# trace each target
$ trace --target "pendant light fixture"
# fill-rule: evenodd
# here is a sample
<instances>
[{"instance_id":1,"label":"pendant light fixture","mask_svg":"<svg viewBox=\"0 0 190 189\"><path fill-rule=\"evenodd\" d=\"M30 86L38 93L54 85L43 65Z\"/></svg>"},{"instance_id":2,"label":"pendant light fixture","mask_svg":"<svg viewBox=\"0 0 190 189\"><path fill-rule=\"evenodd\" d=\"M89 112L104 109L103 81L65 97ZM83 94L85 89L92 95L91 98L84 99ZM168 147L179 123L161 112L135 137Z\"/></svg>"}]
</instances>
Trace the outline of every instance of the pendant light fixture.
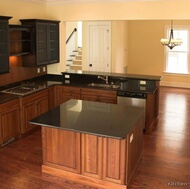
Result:
<instances>
[{"instance_id":1,"label":"pendant light fixture","mask_svg":"<svg viewBox=\"0 0 190 189\"><path fill-rule=\"evenodd\" d=\"M182 40L180 39L174 39L173 28L173 21L171 21L171 27L169 39L162 39L159 41L163 44L161 45L165 45L169 48L172 49L176 46L180 46L182 44Z\"/></svg>"}]
</instances>

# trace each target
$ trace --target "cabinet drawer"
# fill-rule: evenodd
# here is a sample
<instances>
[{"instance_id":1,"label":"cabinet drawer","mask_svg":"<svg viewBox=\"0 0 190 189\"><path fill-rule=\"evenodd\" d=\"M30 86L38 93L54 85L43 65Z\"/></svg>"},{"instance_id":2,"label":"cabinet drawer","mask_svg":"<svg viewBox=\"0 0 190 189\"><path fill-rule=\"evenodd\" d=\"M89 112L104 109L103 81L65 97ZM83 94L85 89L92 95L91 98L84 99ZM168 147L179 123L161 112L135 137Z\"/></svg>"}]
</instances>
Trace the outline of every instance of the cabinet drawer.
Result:
<instances>
[{"instance_id":1,"label":"cabinet drawer","mask_svg":"<svg viewBox=\"0 0 190 189\"><path fill-rule=\"evenodd\" d=\"M22 98L22 103L23 105L28 103L31 102L32 102L44 97L44 96L48 96L48 90L46 89L47 90L43 90L36 93L30 95Z\"/></svg>"},{"instance_id":2,"label":"cabinet drawer","mask_svg":"<svg viewBox=\"0 0 190 189\"><path fill-rule=\"evenodd\" d=\"M81 100L93 101L97 102L101 102L108 103L117 104L117 99L113 97L106 97L102 96L90 95L81 95Z\"/></svg>"},{"instance_id":3,"label":"cabinet drawer","mask_svg":"<svg viewBox=\"0 0 190 189\"><path fill-rule=\"evenodd\" d=\"M76 87L68 87L64 86L62 90L64 91L62 92L71 93L80 93L80 88Z\"/></svg>"},{"instance_id":4,"label":"cabinet drawer","mask_svg":"<svg viewBox=\"0 0 190 189\"><path fill-rule=\"evenodd\" d=\"M115 97L116 99L117 95L117 92L115 91L101 90L97 89L99 90L95 89L91 89L83 88L81 90L81 95L93 95L98 96L111 97Z\"/></svg>"},{"instance_id":5,"label":"cabinet drawer","mask_svg":"<svg viewBox=\"0 0 190 189\"><path fill-rule=\"evenodd\" d=\"M5 111L7 109L13 108L14 106L18 106L19 104L19 98L17 99L15 99L8 102L6 102L0 105L0 113Z\"/></svg>"}]
</instances>

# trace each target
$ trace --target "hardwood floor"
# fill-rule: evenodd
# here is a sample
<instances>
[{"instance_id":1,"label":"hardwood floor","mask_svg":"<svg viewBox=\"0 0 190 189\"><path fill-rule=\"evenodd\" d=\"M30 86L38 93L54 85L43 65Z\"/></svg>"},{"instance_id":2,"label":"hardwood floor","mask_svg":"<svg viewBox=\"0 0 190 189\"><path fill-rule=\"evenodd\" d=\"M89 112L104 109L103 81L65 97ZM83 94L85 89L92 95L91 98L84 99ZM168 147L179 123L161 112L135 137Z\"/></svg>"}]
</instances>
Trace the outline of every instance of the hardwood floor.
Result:
<instances>
[{"instance_id":1,"label":"hardwood floor","mask_svg":"<svg viewBox=\"0 0 190 189\"><path fill-rule=\"evenodd\" d=\"M144 135L143 156L136 173L133 178L131 183L128 189L169 189L173 188L180 189L190 189L190 89L180 89L161 87L160 94L160 103L159 116L153 132L150 134ZM42 156L41 141L41 135L40 131L36 131L36 132L27 137L20 140L17 140L0 149L0 189L96 189L93 187L87 186L64 179L41 173Z\"/></svg>"}]
</instances>

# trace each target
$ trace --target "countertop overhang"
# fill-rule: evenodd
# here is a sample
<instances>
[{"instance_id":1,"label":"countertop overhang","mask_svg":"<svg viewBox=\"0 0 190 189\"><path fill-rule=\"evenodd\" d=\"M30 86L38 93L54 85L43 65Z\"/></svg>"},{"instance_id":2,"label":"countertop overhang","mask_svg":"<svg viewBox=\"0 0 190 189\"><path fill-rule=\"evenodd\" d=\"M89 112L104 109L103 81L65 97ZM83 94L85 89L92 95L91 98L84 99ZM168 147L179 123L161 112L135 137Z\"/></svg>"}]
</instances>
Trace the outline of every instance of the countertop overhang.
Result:
<instances>
[{"instance_id":1,"label":"countertop overhang","mask_svg":"<svg viewBox=\"0 0 190 189\"><path fill-rule=\"evenodd\" d=\"M107 137L119 139L124 139L134 126L140 117L144 115L144 109L135 107L127 107L123 105L111 104L95 102L79 100L70 100L37 117L31 120L30 123L42 126L49 127L83 133L101 136L102 137Z\"/></svg>"}]
</instances>

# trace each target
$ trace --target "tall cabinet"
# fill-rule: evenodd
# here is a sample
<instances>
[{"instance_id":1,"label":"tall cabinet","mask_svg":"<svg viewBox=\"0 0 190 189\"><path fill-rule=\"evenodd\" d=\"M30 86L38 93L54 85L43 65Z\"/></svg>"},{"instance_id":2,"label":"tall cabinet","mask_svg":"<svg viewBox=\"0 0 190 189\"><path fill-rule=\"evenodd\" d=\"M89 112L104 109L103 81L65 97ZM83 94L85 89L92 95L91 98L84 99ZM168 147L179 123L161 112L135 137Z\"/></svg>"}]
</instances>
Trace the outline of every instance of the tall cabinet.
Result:
<instances>
[{"instance_id":1,"label":"tall cabinet","mask_svg":"<svg viewBox=\"0 0 190 189\"><path fill-rule=\"evenodd\" d=\"M9 32L8 32L9 30L8 23L9 25L8 20L12 17L0 16L0 74L4 73L8 73L9 71L9 44L8 46L9 42Z\"/></svg>"},{"instance_id":2,"label":"tall cabinet","mask_svg":"<svg viewBox=\"0 0 190 189\"><path fill-rule=\"evenodd\" d=\"M28 67L41 66L51 64L60 62L59 61L59 21L46 20L34 19L22 19L20 20L22 25L27 25L32 26L32 50L31 54L24 56L23 57L23 66L30 66Z\"/></svg>"}]
</instances>

